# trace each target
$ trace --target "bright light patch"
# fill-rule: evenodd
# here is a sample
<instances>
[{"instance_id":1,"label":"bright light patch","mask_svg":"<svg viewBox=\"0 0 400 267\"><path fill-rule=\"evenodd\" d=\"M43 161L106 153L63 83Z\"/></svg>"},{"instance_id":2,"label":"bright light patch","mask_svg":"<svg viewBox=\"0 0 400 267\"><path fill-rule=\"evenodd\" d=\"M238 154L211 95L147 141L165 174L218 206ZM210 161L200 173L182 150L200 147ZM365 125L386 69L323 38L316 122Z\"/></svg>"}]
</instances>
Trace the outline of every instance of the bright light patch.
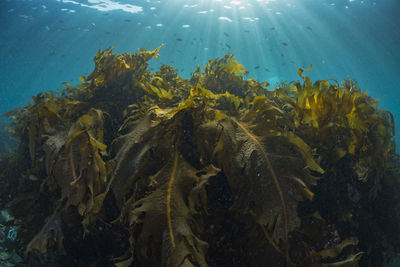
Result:
<instances>
[{"instance_id":1,"label":"bright light patch","mask_svg":"<svg viewBox=\"0 0 400 267\"><path fill-rule=\"evenodd\" d=\"M228 22L232 22L232 20L230 18L226 17L218 17L219 20L228 21Z\"/></svg>"},{"instance_id":2,"label":"bright light patch","mask_svg":"<svg viewBox=\"0 0 400 267\"><path fill-rule=\"evenodd\" d=\"M187 24L184 25L182 25L182 28L189 28L191 26Z\"/></svg>"},{"instance_id":3,"label":"bright light patch","mask_svg":"<svg viewBox=\"0 0 400 267\"><path fill-rule=\"evenodd\" d=\"M243 20L249 21L253 22L251 21L255 21L251 18L249 17L243 17Z\"/></svg>"},{"instance_id":4,"label":"bright light patch","mask_svg":"<svg viewBox=\"0 0 400 267\"><path fill-rule=\"evenodd\" d=\"M141 6L137 6L129 4L121 4L121 3L110 0L87 0L88 4L80 3L76 1L70 0L61 0L61 2L65 3L69 3L82 6L82 7L86 7L95 9L101 11L106 11L121 10L130 13L138 13L143 11L143 9Z\"/></svg>"}]
</instances>

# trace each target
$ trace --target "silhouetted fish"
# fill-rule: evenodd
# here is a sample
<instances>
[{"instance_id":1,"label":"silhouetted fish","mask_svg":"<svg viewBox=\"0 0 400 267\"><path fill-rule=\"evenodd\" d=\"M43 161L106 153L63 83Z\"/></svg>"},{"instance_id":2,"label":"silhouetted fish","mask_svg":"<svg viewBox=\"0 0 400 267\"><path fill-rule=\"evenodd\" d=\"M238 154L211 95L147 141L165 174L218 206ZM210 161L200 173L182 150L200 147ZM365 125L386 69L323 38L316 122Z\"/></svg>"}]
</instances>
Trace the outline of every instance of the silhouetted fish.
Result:
<instances>
[{"instance_id":1,"label":"silhouetted fish","mask_svg":"<svg viewBox=\"0 0 400 267\"><path fill-rule=\"evenodd\" d=\"M231 49L231 46L229 44L225 43L225 46L229 49Z\"/></svg>"},{"instance_id":2,"label":"silhouetted fish","mask_svg":"<svg viewBox=\"0 0 400 267\"><path fill-rule=\"evenodd\" d=\"M289 45L285 42L280 43L284 46L288 46Z\"/></svg>"},{"instance_id":3,"label":"silhouetted fish","mask_svg":"<svg viewBox=\"0 0 400 267\"><path fill-rule=\"evenodd\" d=\"M275 27L271 27L270 30L275 30Z\"/></svg>"},{"instance_id":4,"label":"silhouetted fish","mask_svg":"<svg viewBox=\"0 0 400 267\"><path fill-rule=\"evenodd\" d=\"M279 54L282 56L280 57L284 57L284 54L283 53Z\"/></svg>"},{"instance_id":5,"label":"silhouetted fish","mask_svg":"<svg viewBox=\"0 0 400 267\"><path fill-rule=\"evenodd\" d=\"M180 42L184 40L180 38L175 38L177 39L175 40Z\"/></svg>"},{"instance_id":6,"label":"silhouetted fish","mask_svg":"<svg viewBox=\"0 0 400 267\"><path fill-rule=\"evenodd\" d=\"M255 69L259 69L261 67L259 66L255 66Z\"/></svg>"},{"instance_id":7,"label":"silhouetted fish","mask_svg":"<svg viewBox=\"0 0 400 267\"><path fill-rule=\"evenodd\" d=\"M197 56L194 56L193 60L196 60L197 58Z\"/></svg>"},{"instance_id":8,"label":"silhouetted fish","mask_svg":"<svg viewBox=\"0 0 400 267\"><path fill-rule=\"evenodd\" d=\"M131 20L130 19L126 19L123 21L127 22L131 22Z\"/></svg>"},{"instance_id":9,"label":"silhouetted fish","mask_svg":"<svg viewBox=\"0 0 400 267\"><path fill-rule=\"evenodd\" d=\"M247 30L244 30L244 32L249 33L251 31Z\"/></svg>"},{"instance_id":10,"label":"silhouetted fish","mask_svg":"<svg viewBox=\"0 0 400 267\"><path fill-rule=\"evenodd\" d=\"M223 34L227 37L229 37L229 34L225 32Z\"/></svg>"},{"instance_id":11,"label":"silhouetted fish","mask_svg":"<svg viewBox=\"0 0 400 267\"><path fill-rule=\"evenodd\" d=\"M267 68L264 68L265 71L269 72L271 71Z\"/></svg>"},{"instance_id":12,"label":"silhouetted fish","mask_svg":"<svg viewBox=\"0 0 400 267\"><path fill-rule=\"evenodd\" d=\"M312 31L312 28L310 26L306 26L305 28L311 31Z\"/></svg>"}]
</instances>

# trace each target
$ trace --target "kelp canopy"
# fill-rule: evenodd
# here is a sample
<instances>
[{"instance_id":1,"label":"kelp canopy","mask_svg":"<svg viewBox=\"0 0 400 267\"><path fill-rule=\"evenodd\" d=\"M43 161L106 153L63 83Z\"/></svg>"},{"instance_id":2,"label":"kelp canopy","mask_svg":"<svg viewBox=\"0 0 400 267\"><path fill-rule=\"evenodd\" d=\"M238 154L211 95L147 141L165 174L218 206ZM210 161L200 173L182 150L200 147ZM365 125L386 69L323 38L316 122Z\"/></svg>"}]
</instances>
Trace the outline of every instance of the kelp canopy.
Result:
<instances>
[{"instance_id":1,"label":"kelp canopy","mask_svg":"<svg viewBox=\"0 0 400 267\"><path fill-rule=\"evenodd\" d=\"M245 78L247 71L231 54L210 61L202 69L198 67L189 80L179 77L175 68L163 64L156 73L149 72L147 60L158 57L160 47L152 51L142 50L134 54L113 54L110 48L95 55L95 70L88 77L80 77L81 84L75 87L68 84L59 92L42 93L34 97L32 104L7 114L13 120L12 129L20 141L19 153L9 158L1 178L5 181L18 180L19 186L1 200L14 210L15 223L21 226L19 237L20 252L28 264L51 264L55 266L180 266L357 266L380 266L391 261L400 250L398 157L394 152L394 122L391 113L377 108L377 101L360 91L355 82L348 80L340 84L333 80L311 81L303 68L298 70L302 82L282 83L273 90L267 90L269 83Z\"/></svg>"}]
</instances>

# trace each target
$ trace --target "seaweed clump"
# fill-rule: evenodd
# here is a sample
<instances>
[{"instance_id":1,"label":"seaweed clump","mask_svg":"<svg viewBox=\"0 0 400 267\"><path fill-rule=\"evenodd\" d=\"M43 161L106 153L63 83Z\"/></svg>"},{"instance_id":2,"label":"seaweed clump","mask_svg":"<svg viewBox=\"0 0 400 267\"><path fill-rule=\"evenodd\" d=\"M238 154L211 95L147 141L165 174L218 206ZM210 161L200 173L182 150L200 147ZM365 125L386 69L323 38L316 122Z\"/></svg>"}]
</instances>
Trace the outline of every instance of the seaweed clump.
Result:
<instances>
[{"instance_id":1,"label":"seaweed clump","mask_svg":"<svg viewBox=\"0 0 400 267\"><path fill-rule=\"evenodd\" d=\"M391 262L400 250L399 201L396 189L400 189L398 157L394 151L394 121L390 112L378 109L377 102L361 91L353 81L346 81L342 84L328 80L313 82L298 69L303 82L283 83L273 90L267 90L268 83L244 78L248 71L229 54L221 59L212 60L202 69L198 68L189 80L179 77L175 68L164 65L155 73L149 73L147 60L158 57L160 47L152 51L140 49L139 53L114 55L110 48L95 55L95 70L88 77L80 77L81 84L75 87L68 84L59 92L42 93L32 98L34 103L7 113L13 121L12 128L20 143L19 153L11 161L25 167L2 174L1 178L6 181L12 173L14 182L13 197L7 204L12 210L20 229L18 241L21 255L28 264L51 264L56 267L77 264L85 266L260 266L270 263L275 266L379 266Z\"/></svg>"}]
</instances>

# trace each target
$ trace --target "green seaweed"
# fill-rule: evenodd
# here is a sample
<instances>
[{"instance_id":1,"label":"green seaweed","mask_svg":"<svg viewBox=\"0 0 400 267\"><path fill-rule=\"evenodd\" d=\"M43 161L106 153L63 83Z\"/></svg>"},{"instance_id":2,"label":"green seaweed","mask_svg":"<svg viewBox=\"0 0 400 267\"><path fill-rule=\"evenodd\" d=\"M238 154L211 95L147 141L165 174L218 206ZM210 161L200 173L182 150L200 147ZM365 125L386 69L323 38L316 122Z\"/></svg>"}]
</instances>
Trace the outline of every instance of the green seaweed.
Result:
<instances>
[{"instance_id":1,"label":"green seaweed","mask_svg":"<svg viewBox=\"0 0 400 267\"><path fill-rule=\"evenodd\" d=\"M356 266L359 261L365 264L389 262L400 249L400 242L385 232L382 243L378 237L367 241L362 234L366 228L360 221L361 215L373 216L384 199L393 199L393 214L400 203L390 188L400 188L398 160L394 151L394 120L391 112L378 109L377 102L359 89L354 81L348 80L341 85L331 80L313 81L303 73L311 68L297 70L302 82L282 83L273 90L266 90L268 83L244 78L249 73L231 54L209 61L204 68L197 68L190 79L182 79L172 66L163 65L154 73L149 72L147 61L157 57L161 46L152 51L141 49L135 54L113 54L112 48L98 52L94 58L95 70L74 87L66 83L60 92L41 93L33 98L33 103L8 113L14 134L20 141L20 161L29 161L13 194L15 198L9 203L21 228L20 246L27 251L26 260L35 262L37 253L45 257L38 262L52 264L60 260L72 265L71 255L82 254L81 265L115 264L119 266L260 266L272 261L275 266ZM392 231L400 233L400 228L392 225ZM93 250L86 250L83 242L92 246ZM29 151L29 159L22 156L24 151ZM347 227L354 227L353 233L346 232ZM384 225L390 225L390 219L384 219ZM11 173L2 178L9 182ZM382 226L367 224L377 230ZM221 214L230 218L226 221Z\"/></svg>"}]
</instances>

